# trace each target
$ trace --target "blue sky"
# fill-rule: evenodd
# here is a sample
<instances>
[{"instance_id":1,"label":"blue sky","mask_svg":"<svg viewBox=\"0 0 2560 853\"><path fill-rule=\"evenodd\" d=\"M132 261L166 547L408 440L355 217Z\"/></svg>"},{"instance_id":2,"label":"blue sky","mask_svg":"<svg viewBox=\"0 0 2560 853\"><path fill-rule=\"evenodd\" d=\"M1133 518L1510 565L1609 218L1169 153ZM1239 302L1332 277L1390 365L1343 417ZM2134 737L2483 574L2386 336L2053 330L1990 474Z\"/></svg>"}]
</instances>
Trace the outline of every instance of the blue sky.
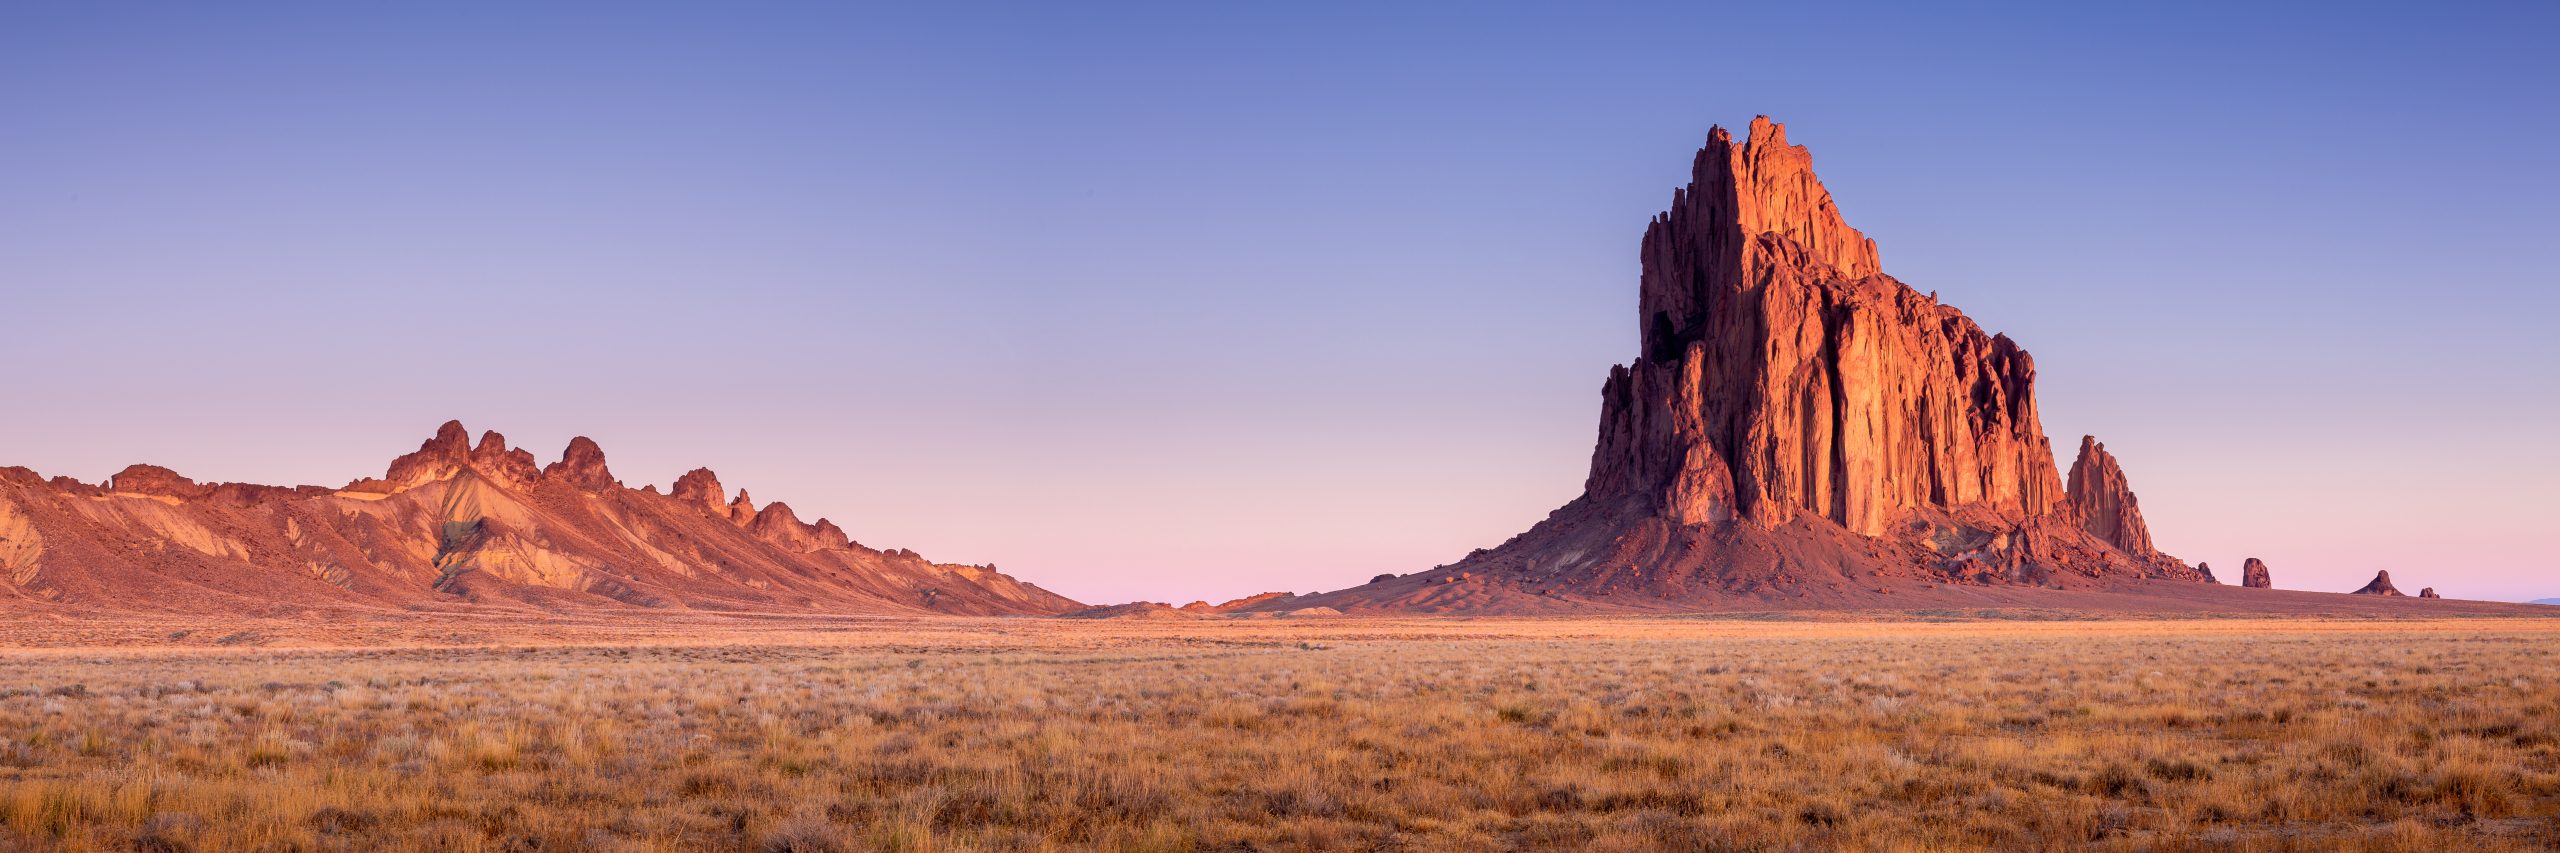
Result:
<instances>
[{"instance_id":1,"label":"blue sky","mask_svg":"<svg viewBox=\"0 0 2560 853\"><path fill-rule=\"evenodd\" d=\"M2018 339L2038 357L2047 430L2065 451L2093 432L2123 459L2163 548L2220 567L2265 557L2285 587L2351 590L2377 569L2466 598L2560 595L2549 438L2560 414L2555 69L2545 45L2560 19L2548 5L2241 7L1508 5L996 6L429 4L394 10L302 5L17 5L0 16L0 312L10 319L0 461L94 481L136 460L204 479L337 483L372 472L452 417L551 455L574 433L597 437L626 481L663 483L696 464L880 545L1000 567L1085 600L1217 598L1336 587L1441 563L1519 531L1579 491L1606 367L1634 355L1635 246L1712 124L1779 118L1896 276Z\"/></svg>"}]
</instances>

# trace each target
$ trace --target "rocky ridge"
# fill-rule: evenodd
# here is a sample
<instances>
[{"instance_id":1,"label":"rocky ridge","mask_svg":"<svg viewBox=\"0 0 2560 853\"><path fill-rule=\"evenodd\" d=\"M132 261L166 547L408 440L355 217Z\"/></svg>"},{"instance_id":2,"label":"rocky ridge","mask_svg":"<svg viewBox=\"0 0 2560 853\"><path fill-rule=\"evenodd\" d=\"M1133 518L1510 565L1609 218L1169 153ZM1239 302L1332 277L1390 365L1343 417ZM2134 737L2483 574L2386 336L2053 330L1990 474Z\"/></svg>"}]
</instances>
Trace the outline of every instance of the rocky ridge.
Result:
<instances>
[{"instance_id":1,"label":"rocky ridge","mask_svg":"<svg viewBox=\"0 0 2560 853\"><path fill-rule=\"evenodd\" d=\"M473 442L460 422L446 422L415 451L393 459L381 477L357 479L344 487L200 484L164 467L134 464L97 486L17 468L0 469L0 601L74 608L262 613L322 605L410 607L450 604L554 609L608 607L875 614L1054 614L1079 604L984 566L938 564L903 549L884 551L862 546L829 519L805 521L781 501L758 508L743 489L723 502L717 477L704 468L684 474L667 494L622 485L594 440L578 436L549 467L492 430Z\"/></svg>"}]
</instances>

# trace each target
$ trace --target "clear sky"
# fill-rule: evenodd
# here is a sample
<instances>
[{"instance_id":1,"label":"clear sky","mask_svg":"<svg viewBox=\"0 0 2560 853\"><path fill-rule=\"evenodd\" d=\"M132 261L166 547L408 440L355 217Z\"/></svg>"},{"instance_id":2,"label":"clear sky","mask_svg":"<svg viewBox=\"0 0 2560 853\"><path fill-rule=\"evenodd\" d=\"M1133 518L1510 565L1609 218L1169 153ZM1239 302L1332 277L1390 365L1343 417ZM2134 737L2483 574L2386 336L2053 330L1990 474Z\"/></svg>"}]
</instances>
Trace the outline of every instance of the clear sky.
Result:
<instances>
[{"instance_id":1,"label":"clear sky","mask_svg":"<svg viewBox=\"0 0 2560 853\"><path fill-rule=\"evenodd\" d=\"M11 4L0 14L0 462L93 481L144 460L205 480L335 483L378 473L449 417L504 432L548 461L573 433L594 436L626 482L663 484L697 464L876 545L999 567L1084 601L1223 599L1268 590L1327 590L1449 561L1522 530L1580 490L1607 366L1635 356L1636 245L1713 124L1781 119L1892 273L2016 338L2037 356L2046 428L2065 454L2093 432L2122 458L2161 546L2233 579L2244 555L2269 560L2280 586L2346 591L2385 568L2406 588L2493 599L2558 596L2560 365L2560 94L2556 6L2018 4L1920 12L1899 4L1153 5L414 4L407 12L308 4Z\"/></svg>"}]
</instances>

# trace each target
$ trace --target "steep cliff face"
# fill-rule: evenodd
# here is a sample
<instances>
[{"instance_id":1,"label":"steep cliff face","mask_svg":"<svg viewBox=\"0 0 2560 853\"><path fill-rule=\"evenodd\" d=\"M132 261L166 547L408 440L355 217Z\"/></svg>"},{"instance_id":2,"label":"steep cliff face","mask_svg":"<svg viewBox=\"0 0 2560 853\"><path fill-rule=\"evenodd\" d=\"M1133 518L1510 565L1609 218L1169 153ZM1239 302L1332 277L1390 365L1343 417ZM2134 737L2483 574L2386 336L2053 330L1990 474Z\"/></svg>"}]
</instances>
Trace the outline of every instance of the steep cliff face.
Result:
<instances>
[{"instance_id":1,"label":"steep cliff face","mask_svg":"<svg viewBox=\"0 0 2560 853\"><path fill-rule=\"evenodd\" d=\"M1642 357L1606 383L1601 431L1587 492L1596 498L1637 497L1659 503L1665 517L1692 524L1736 518L1766 529L1809 515L1872 537L1910 508L1974 506L2023 515L2044 514L2062 496L2062 483L2036 417L2033 360L2006 337L1988 335L1962 314L1881 274L1874 243L1848 225L1811 170L1809 154L1763 117L1739 145L1717 128L1694 162L1691 182L1649 226L1643 240L1639 309Z\"/></svg>"},{"instance_id":2,"label":"steep cliff face","mask_svg":"<svg viewBox=\"0 0 2560 853\"><path fill-rule=\"evenodd\" d=\"M1884 274L1873 241L1847 224L1802 147L1788 143L1783 126L1761 117L1741 142L1717 127L1694 159L1689 182L1648 226L1640 245L1639 358L1612 370L1602 389L1602 416L1584 494L1528 533L1429 575L1386 579L1320 600L1357 607L1462 609L1472 600L1492 609L1567 609L1584 600L1640 604L1718 595L1797 596L1827 589L1852 597L1876 576L1974 583L2069 584L2072 578L2207 581L2207 574L2156 551L2119 464L2092 440L2086 441L2068 490L2039 422L2033 358L2008 337L1987 333L1961 312Z\"/></svg>"},{"instance_id":3,"label":"steep cliff face","mask_svg":"<svg viewBox=\"0 0 2560 853\"><path fill-rule=\"evenodd\" d=\"M2377 571L2376 577L2366 585L2350 594L2396 597L2405 596L2393 584L2387 571Z\"/></svg>"},{"instance_id":4,"label":"steep cliff face","mask_svg":"<svg viewBox=\"0 0 2560 853\"><path fill-rule=\"evenodd\" d=\"M779 501L757 511L742 489L736 502L723 503L717 478L701 468L680 477L671 495L622 486L612 475L600 446L582 436L548 469L492 431L472 445L460 423L447 423L415 452L394 459L383 478L359 480L342 489L197 483L166 468L136 464L97 487L16 468L0 471L0 601L106 609L271 612L315 605L410 606L441 603L545 608L630 607L845 613L1051 614L1078 608L1077 603L984 567L934 564L906 550L878 551L853 542L830 520L804 521Z\"/></svg>"}]
</instances>

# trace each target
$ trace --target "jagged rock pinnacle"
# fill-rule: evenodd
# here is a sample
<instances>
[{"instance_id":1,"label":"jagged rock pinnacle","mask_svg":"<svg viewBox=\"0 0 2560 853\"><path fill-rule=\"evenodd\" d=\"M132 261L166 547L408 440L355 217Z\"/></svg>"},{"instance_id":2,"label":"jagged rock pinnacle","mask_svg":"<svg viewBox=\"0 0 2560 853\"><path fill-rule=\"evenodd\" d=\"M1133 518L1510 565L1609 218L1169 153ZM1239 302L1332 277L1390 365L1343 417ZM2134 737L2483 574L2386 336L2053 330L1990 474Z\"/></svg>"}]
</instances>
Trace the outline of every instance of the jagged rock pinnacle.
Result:
<instances>
[{"instance_id":1,"label":"jagged rock pinnacle","mask_svg":"<svg viewBox=\"0 0 2560 853\"><path fill-rule=\"evenodd\" d=\"M2067 490L2068 500L2084 529L2103 540L2130 554L2147 555L2154 552L2151 539L2138 507L2137 501L2116 459L2092 436L2084 436L2077 458L2070 471Z\"/></svg>"},{"instance_id":2,"label":"jagged rock pinnacle","mask_svg":"<svg viewBox=\"0 0 2560 853\"><path fill-rule=\"evenodd\" d=\"M558 481L587 491L598 491L618 484L608 468L604 453L594 441L583 435L572 438L563 452L561 459L544 469L543 475L546 479Z\"/></svg>"},{"instance_id":3,"label":"jagged rock pinnacle","mask_svg":"<svg viewBox=\"0 0 2560 853\"><path fill-rule=\"evenodd\" d=\"M723 489L716 475L709 468L696 468L683 474L672 484L669 495L676 500L701 507L715 515L727 515Z\"/></svg>"}]
</instances>

